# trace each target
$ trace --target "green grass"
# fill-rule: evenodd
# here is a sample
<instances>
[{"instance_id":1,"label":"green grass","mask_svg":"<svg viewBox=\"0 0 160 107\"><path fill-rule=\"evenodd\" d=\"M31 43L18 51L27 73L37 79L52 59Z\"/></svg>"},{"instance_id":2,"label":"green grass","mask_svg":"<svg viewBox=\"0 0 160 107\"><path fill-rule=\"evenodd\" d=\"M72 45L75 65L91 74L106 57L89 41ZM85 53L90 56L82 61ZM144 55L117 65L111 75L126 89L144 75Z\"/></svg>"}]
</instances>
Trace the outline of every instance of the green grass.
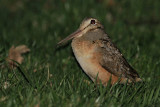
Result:
<instances>
[{"instance_id":1,"label":"green grass","mask_svg":"<svg viewBox=\"0 0 160 107\"><path fill-rule=\"evenodd\" d=\"M150 1L152 0L123 0L115 1L114 5L110 4L107 0L59 0L55 1L47 0L36 1L30 0L12 0L12 2L8 0L1 0L0 3L0 66L6 65L5 58L7 57L9 48L13 45L17 46L23 44L27 45L32 51L24 56L25 60L19 69L14 69L12 70L7 67L0 67L0 106L6 106L10 107L17 106L32 106L40 105L41 107L46 106L81 106L85 106L89 107L98 106L156 106L160 105L160 26L160 16L159 12L160 8L160 4L159 0ZM138 72L141 77L146 83L139 83L132 85L122 85L118 84L113 86L103 87L101 85L96 88L89 78L85 75L74 57L70 44L68 44L56 52L55 49L56 43L77 29L80 23L86 17L94 17L101 21L104 26L107 33L122 52L128 61ZM22 72L25 74L29 81L28 83L22 74ZM9 84L8 88L4 88L5 83ZM84 81L90 81L89 85Z\"/></svg>"}]
</instances>

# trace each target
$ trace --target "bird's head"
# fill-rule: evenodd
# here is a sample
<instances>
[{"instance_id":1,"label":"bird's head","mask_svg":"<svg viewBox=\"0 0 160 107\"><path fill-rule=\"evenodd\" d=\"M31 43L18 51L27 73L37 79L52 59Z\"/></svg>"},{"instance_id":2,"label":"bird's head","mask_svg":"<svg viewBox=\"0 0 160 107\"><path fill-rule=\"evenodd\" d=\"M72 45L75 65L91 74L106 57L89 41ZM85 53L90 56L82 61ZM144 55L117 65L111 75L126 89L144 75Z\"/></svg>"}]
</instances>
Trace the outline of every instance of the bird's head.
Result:
<instances>
[{"instance_id":1,"label":"bird's head","mask_svg":"<svg viewBox=\"0 0 160 107\"><path fill-rule=\"evenodd\" d=\"M84 19L80 25L80 28L79 26L78 30L71 34L67 37L59 42L58 45L62 45L60 44L64 43L73 38L77 38L83 36L86 32L97 29L103 29L103 25L101 25L101 24L97 19L91 18L86 18L88 19Z\"/></svg>"}]
</instances>

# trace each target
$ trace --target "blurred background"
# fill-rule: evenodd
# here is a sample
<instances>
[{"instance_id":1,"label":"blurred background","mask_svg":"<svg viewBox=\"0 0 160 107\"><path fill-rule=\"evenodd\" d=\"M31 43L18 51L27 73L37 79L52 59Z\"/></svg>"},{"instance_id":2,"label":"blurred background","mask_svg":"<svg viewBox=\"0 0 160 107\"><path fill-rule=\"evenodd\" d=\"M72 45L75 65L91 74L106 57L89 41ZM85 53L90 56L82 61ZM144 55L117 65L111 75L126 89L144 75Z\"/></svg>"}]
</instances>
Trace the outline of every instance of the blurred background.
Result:
<instances>
[{"instance_id":1,"label":"blurred background","mask_svg":"<svg viewBox=\"0 0 160 107\"><path fill-rule=\"evenodd\" d=\"M56 44L61 40L76 30L79 26L82 20L87 17L93 17L99 20L104 26L106 32L117 46L122 52L128 61L138 72L143 79L149 82L150 88L160 83L160 79L160 20L160 0L0 0L0 56L4 58L7 57L9 48L14 45L17 46L23 44L28 46L31 50L31 52L25 56L25 60L22 66L24 68L24 72L27 72L30 77L33 83L37 84L37 88L43 80L47 74L48 69L50 69L50 73L54 76L50 79L50 83L55 84L59 84L64 77L70 78L68 80L72 83L74 79L73 86L80 81L77 78L81 76L89 81L88 77L84 75L81 69L76 61L72 52L70 44L66 44L64 47L57 51L55 51ZM3 78L10 78L6 73L7 77L1 77L1 83L3 83L6 79ZM5 95L12 95L11 93ZM33 72L35 69L37 72ZM2 92L0 95L3 96ZM15 75L11 73L10 75Z\"/></svg>"}]
</instances>

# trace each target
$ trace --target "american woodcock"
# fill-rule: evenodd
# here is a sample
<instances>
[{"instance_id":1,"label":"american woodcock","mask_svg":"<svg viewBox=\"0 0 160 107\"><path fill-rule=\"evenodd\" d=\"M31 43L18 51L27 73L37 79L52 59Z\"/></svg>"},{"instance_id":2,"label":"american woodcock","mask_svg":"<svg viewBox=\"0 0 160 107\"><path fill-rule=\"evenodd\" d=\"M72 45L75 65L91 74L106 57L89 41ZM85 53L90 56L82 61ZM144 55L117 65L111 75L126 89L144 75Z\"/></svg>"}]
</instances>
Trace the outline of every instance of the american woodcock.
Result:
<instances>
[{"instance_id":1,"label":"american woodcock","mask_svg":"<svg viewBox=\"0 0 160 107\"><path fill-rule=\"evenodd\" d=\"M90 77L92 81L98 83L102 83L105 87L107 84L110 80L112 85L118 82L120 83L124 83L128 82L129 83L142 81L139 76L137 72L130 66L120 51L112 42L108 35L105 33L104 28L100 22L96 19L92 18L88 18L83 20L78 30L73 33L57 44L59 45L71 39L72 39L72 48L75 56L80 65L86 74Z\"/></svg>"}]
</instances>

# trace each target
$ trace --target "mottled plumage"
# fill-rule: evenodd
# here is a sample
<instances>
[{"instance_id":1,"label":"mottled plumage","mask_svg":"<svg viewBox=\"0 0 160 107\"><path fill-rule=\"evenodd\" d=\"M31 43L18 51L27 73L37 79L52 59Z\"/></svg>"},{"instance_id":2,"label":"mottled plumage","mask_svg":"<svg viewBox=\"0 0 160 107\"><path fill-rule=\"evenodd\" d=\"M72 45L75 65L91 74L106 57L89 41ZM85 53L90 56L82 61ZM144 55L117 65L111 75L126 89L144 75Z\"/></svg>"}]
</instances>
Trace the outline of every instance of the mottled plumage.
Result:
<instances>
[{"instance_id":1,"label":"mottled plumage","mask_svg":"<svg viewBox=\"0 0 160 107\"><path fill-rule=\"evenodd\" d=\"M141 81L141 80L138 74L128 63L117 47L114 45L109 37L104 31L103 27L97 19L89 18L85 20L84 19L78 30L65 39L58 43L60 44L69 40L73 38L72 43L72 48L75 56L80 65L84 71L92 80L93 81L99 83L101 82L103 85L107 85L108 82L111 78L111 84L113 84L119 81L121 83L125 83L126 81L131 82L136 82Z\"/></svg>"}]
</instances>

